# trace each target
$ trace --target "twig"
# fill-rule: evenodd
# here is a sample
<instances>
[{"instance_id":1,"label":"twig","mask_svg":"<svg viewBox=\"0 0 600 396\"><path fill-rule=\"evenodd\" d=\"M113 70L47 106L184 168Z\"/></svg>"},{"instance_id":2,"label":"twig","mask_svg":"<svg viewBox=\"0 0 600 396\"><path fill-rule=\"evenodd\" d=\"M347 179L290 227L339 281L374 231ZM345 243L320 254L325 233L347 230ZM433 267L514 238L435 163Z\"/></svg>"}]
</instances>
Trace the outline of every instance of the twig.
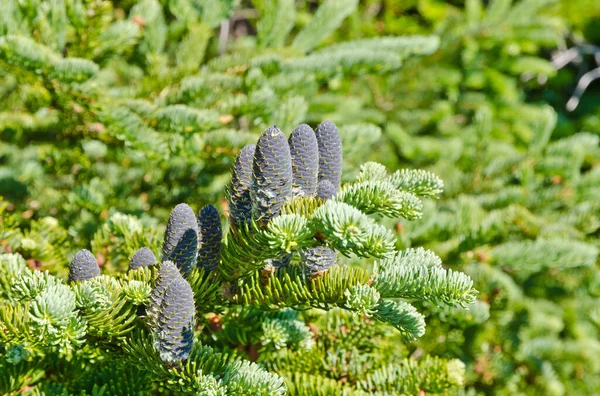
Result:
<instances>
[{"instance_id":1,"label":"twig","mask_svg":"<svg viewBox=\"0 0 600 396\"><path fill-rule=\"evenodd\" d=\"M565 106L568 111L573 111L578 105L581 97L587 88L592 82L600 77L600 66L584 74L579 80L575 90L574 90L573 94Z\"/></svg>"},{"instance_id":2,"label":"twig","mask_svg":"<svg viewBox=\"0 0 600 396\"><path fill-rule=\"evenodd\" d=\"M221 55L225 53L226 48L229 35L230 25L230 20L224 20L221 24L220 28L219 41L219 47L218 45L219 54Z\"/></svg>"},{"instance_id":3,"label":"twig","mask_svg":"<svg viewBox=\"0 0 600 396\"><path fill-rule=\"evenodd\" d=\"M579 104L582 96L589 85L595 80L600 78L600 46L585 44L580 44L564 51L561 51L554 55L552 61L553 66L558 70L571 63L579 66L579 75L581 76L573 93L566 105L567 111L574 111ZM598 67L588 72L586 66L583 62L583 55L589 55L593 55L596 64Z\"/></svg>"}]
</instances>

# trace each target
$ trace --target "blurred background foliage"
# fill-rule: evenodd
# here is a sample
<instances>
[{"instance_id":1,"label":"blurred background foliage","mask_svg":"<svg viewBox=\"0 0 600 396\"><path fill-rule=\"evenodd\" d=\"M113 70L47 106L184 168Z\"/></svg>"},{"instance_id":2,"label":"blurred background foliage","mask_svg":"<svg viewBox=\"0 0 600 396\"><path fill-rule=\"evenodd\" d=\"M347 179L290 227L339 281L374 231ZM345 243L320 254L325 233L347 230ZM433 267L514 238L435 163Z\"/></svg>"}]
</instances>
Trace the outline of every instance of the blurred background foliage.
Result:
<instances>
[{"instance_id":1,"label":"blurred background foliage","mask_svg":"<svg viewBox=\"0 0 600 396\"><path fill-rule=\"evenodd\" d=\"M89 246L107 267L128 259L137 246L156 244L170 207L185 201L195 209L217 201L224 210L223 192L234 155L268 125L277 124L286 132L302 121L314 126L325 118L340 125L348 178L367 160L376 160L392 168L417 167L433 171L446 182L442 200L429 202L424 220L397 223L398 238L405 247L424 245L439 254L447 266L466 272L475 279L481 300L468 311L449 313L430 306L426 337L401 352L414 357L429 354L461 359L467 366L467 390L484 394L600 394L600 273L598 266L600 226L600 84L590 84L573 110L568 104L582 75L600 66L600 2L593 0L344 1L240 0L31 0L0 3L0 197L0 251L18 251L35 267L63 269L78 249ZM592 48L564 66L557 61L571 49ZM325 377L345 377L324 364Z\"/></svg>"}]
</instances>

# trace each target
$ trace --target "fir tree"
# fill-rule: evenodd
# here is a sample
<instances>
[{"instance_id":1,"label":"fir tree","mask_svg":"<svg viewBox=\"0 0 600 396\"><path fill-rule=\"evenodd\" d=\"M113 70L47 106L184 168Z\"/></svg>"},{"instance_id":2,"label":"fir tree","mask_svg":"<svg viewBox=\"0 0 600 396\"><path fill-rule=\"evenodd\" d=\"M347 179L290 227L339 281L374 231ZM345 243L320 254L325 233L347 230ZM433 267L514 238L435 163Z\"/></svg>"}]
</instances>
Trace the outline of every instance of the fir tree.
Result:
<instances>
[{"instance_id":1,"label":"fir tree","mask_svg":"<svg viewBox=\"0 0 600 396\"><path fill-rule=\"evenodd\" d=\"M367 212L395 218L405 212L399 206L413 204L409 201L382 200L380 205L363 213L355 194L372 194L368 189L349 196L342 193L371 179L374 174L364 167L357 181L342 186L340 193L326 200L311 196L292 197L291 149L282 131L268 127L260 137L253 157L251 205L257 209L247 223L230 229L220 249L220 219L213 206L202 209L197 220L189 206L180 203L169 215L160 265L131 265L125 255L120 272L99 274L95 257L85 249L72 260L70 279L78 280L66 286L58 275L29 269L20 255L3 254L0 278L3 287L0 317L4 369L9 373L9 382L1 383L3 392L14 392L26 385L42 391L48 387L73 392L78 389L90 392L107 385L90 379L86 370L98 370L98 362L118 361L107 374L111 387L146 392L167 388L174 392L195 393L199 392L273 394L311 391L325 383L330 391L381 392L421 389L443 391L463 386L463 369L459 361L425 360L420 362L372 353L375 340L395 344L399 338L409 343L425 334L425 318L410 302L431 301L439 305L465 307L473 302L477 293L466 275L442 268L439 257L423 249L397 251L392 233ZM408 188L396 182L404 195L431 196L432 181L441 189L441 182L429 174L417 174ZM336 251L347 256L380 258L373 272L336 260ZM282 158L288 163L286 179L270 166ZM379 168L378 174L391 190L397 177ZM126 376L136 369L149 383L141 385ZM143 248L134 255L137 263L143 256L154 257L149 248ZM283 255L288 258L283 265L272 267L269 263ZM86 371L71 372L72 358ZM186 234L204 236L189 245ZM319 323L323 334L309 326L310 322ZM348 324L342 336L339 322ZM276 188L281 179L287 189ZM306 359L292 358L300 352ZM245 359L258 360L261 366ZM216 267L203 264L214 261ZM372 367L366 372L358 367ZM338 338L343 344L331 343Z\"/></svg>"},{"instance_id":2,"label":"fir tree","mask_svg":"<svg viewBox=\"0 0 600 396\"><path fill-rule=\"evenodd\" d=\"M598 43L595 0L505 0L453 2L325 1L317 3L301 0L58 1L0 2L0 206L0 394L72 394L454 394L464 387L467 394L600 394L598 282L598 138L600 118L594 84L585 91L574 114L563 111L579 77L597 65L593 57L577 56L575 65L559 69L555 52ZM274 124L282 132L273 148L260 133ZM292 175L261 165L288 162L287 140ZM260 173L252 169L258 145ZM552 103L558 115L541 104Z\"/></svg>"}]
</instances>

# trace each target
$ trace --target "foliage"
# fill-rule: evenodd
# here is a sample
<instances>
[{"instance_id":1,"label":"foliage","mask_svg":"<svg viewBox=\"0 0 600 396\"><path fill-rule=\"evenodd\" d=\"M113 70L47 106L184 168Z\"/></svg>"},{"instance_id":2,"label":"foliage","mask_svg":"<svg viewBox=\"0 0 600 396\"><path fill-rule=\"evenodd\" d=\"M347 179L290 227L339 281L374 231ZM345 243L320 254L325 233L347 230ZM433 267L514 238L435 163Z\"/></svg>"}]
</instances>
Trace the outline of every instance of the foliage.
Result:
<instances>
[{"instance_id":1,"label":"foliage","mask_svg":"<svg viewBox=\"0 0 600 396\"><path fill-rule=\"evenodd\" d=\"M562 62L574 50L598 45L599 5L591 0L342 1L240 0L38 0L0 3L0 335L0 393L73 394L399 394L466 394L600 394L598 231L600 100L596 83L581 92L576 110L569 101L581 76L598 65L593 51Z\"/></svg>"},{"instance_id":2,"label":"foliage","mask_svg":"<svg viewBox=\"0 0 600 396\"><path fill-rule=\"evenodd\" d=\"M461 192L427 209L436 211L437 215L407 228L404 243L425 245L471 276L482 293L484 315L478 318L469 314L462 321L431 306L430 313L439 325L422 344L423 350L449 357L460 357L469 367L471 381L480 389L495 389L510 393L522 389L532 393L547 392L554 394L576 393L593 394L598 392L598 361L591 351L598 349L598 326L589 314L598 301L598 233L600 222L597 200L600 152L598 135L583 133L549 142L557 116L547 108L544 120L524 151L507 144L502 145L486 136L479 142L480 156L477 164L463 170L465 186Z\"/></svg>"},{"instance_id":3,"label":"foliage","mask_svg":"<svg viewBox=\"0 0 600 396\"><path fill-rule=\"evenodd\" d=\"M223 240L219 214L211 205L201 210L198 219L189 205L179 204L171 211L165 231L160 264L156 262L151 246L136 250L130 261L116 260L111 264L122 271L101 271L95 256L85 248L76 254L69 265L68 283L47 271L30 270L20 254L2 253L0 324L4 367L17 370L3 388L2 393L18 392L24 385L41 391L45 385L70 391L96 392L103 380L90 381L85 372L96 371L99 362L118 362L109 376L111 385L140 392L157 391L163 386L174 392L232 394L282 394L288 389L310 389L327 377L330 386L365 391L449 390L462 386L464 373L459 361L427 360L420 362L389 356L363 356L374 348L369 336L362 345L352 345L350 355L305 323L326 318L326 311L353 313L358 340L370 333L410 342L425 334L424 316L408 301L432 300L442 306L469 306L478 294L467 276L443 269L438 258L428 251L397 251L390 231L350 202L342 193L325 200L316 196L317 190L292 192L292 181L301 177L313 177L312 185L329 176L339 190L339 178L331 169L342 170L339 132L335 124L326 121L328 139L318 139L319 134L305 125L303 134L318 142L318 150L308 153L317 165L327 158L327 172L316 170L309 175L297 165L307 159L294 156L285 136L277 127L267 127L256 143L251 162L238 160L233 172L250 173L250 216L247 223L233 223ZM378 176L389 181L391 193L413 196L403 204L410 205L421 195L429 196L431 182L442 185L432 174L411 175L409 187L403 187L395 174L387 176L382 168ZM375 271L336 263L336 251L346 256L383 258ZM394 217L405 212L401 202L383 203L369 212ZM140 370L146 381L145 385L128 383L127 373ZM231 186L229 201L239 208L247 200ZM333 365L347 366L354 377L343 382ZM304 351L311 356L303 369L291 353ZM309 262L301 251L329 250L333 255L313 255ZM75 360L83 369L76 373L66 374ZM323 370L314 375L325 355L330 357ZM248 348L246 359L233 351ZM365 364L372 368L366 378L361 367ZM362 171L359 180L370 180L368 172ZM365 182L359 181L343 186L340 191ZM401 274L404 265L412 269ZM308 201L312 211L304 210Z\"/></svg>"},{"instance_id":4,"label":"foliage","mask_svg":"<svg viewBox=\"0 0 600 396\"><path fill-rule=\"evenodd\" d=\"M241 148L257 139L257 132L274 123L286 131L305 120L316 120L311 111L319 92L330 80L341 78L349 81L364 74L395 73L406 58L430 53L437 48L437 36L392 37L385 39L386 56L380 56L380 43L357 40L346 43L350 47L361 46L361 53L337 45L317 47L357 8L356 2L327 1L304 27L292 1L256 2L262 16L246 22L256 25L259 35L238 37L228 21L237 18L236 1L160 1L118 2L87 0L65 1L43 1L38 11L38 2L1 5L0 76L3 88L0 97L0 192L10 203L9 209L20 214L19 222L26 228L32 220L52 215L84 246L105 220L115 212L145 217L164 218L171 207L193 195L201 207L222 197L231 161ZM340 125L348 148L353 139L374 143L381 131L367 119L355 118ZM216 27L232 33L223 37Z\"/></svg>"}]
</instances>

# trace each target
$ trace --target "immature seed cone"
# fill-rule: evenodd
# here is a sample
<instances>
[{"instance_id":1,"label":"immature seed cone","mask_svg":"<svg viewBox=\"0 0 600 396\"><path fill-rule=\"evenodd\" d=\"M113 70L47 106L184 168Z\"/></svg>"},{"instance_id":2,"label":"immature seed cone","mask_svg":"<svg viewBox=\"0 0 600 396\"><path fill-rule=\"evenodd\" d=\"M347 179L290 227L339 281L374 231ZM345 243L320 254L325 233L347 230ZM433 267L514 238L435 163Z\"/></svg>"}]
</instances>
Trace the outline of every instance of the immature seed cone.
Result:
<instances>
[{"instance_id":1,"label":"immature seed cone","mask_svg":"<svg viewBox=\"0 0 600 396\"><path fill-rule=\"evenodd\" d=\"M85 281L91 279L100 275L100 269L94 255L89 251L85 249L81 249L75 256L70 265L69 278L69 282Z\"/></svg>"},{"instance_id":2,"label":"immature seed cone","mask_svg":"<svg viewBox=\"0 0 600 396\"><path fill-rule=\"evenodd\" d=\"M293 131L288 140L292 159L292 187L294 197L307 196L311 197L316 194L319 168L319 156L317 139L315 134L311 127L306 124L302 124Z\"/></svg>"},{"instance_id":3,"label":"immature seed cone","mask_svg":"<svg viewBox=\"0 0 600 396\"><path fill-rule=\"evenodd\" d=\"M315 132L318 144L319 156L319 180L326 179L330 181L335 188L335 193L339 189L342 172L342 144L340 134L336 125L330 121L323 121L317 128Z\"/></svg>"},{"instance_id":4,"label":"immature seed cone","mask_svg":"<svg viewBox=\"0 0 600 396\"><path fill-rule=\"evenodd\" d=\"M300 263L308 272L312 274L328 269L335 264L337 253L333 250L327 247L321 246L310 248L301 250L300 253L301 258Z\"/></svg>"},{"instance_id":5,"label":"immature seed cone","mask_svg":"<svg viewBox=\"0 0 600 396\"><path fill-rule=\"evenodd\" d=\"M152 251L147 247L143 247L136 251L132 258L130 262L129 269L131 270L135 270L142 267L152 266L157 263L156 258Z\"/></svg>"},{"instance_id":6,"label":"immature seed cone","mask_svg":"<svg viewBox=\"0 0 600 396\"><path fill-rule=\"evenodd\" d=\"M331 198L336 194L336 190L337 190L333 184L328 180L327 179L323 179L319 182L317 192L317 197L326 200Z\"/></svg>"},{"instance_id":7,"label":"immature seed cone","mask_svg":"<svg viewBox=\"0 0 600 396\"><path fill-rule=\"evenodd\" d=\"M251 144L246 146L242 149L235 162L232 172L232 179L227 191L227 198L230 223L236 226L249 222L252 217L252 203L250 195L250 191L252 180L252 164L256 146Z\"/></svg>"},{"instance_id":8,"label":"immature seed cone","mask_svg":"<svg viewBox=\"0 0 600 396\"><path fill-rule=\"evenodd\" d=\"M214 271L217 267L220 261L222 233L221 221L220 216L216 208L212 205L206 205L200 212L198 216L198 224L201 236L197 262L198 266L208 271Z\"/></svg>"},{"instance_id":9,"label":"immature seed cone","mask_svg":"<svg viewBox=\"0 0 600 396\"><path fill-rule=\"evenodd\" d=\"M189 228L185 232L179 241L176 247L166 259L173 261L184 276L188 276L192 270L196 267L198 251L198 234L196 230Z\"/></svg>"},{"instance_id":10,"label":"immature seed cone","mask_svg":"<svg viewBox=\"0 0 600 396\"><path fill-rule=\"evenodd\" d=\"M170 284L174 282L179 277L181 277L181 273L174 263L170 261L164 261L160 266L158 276L150 297L150 301L147 307L147 320L150 327L155 327L157 322L160 310L165 293Z\"/></svg>"},{"instance_id":11,"label":"immature seed cone","mask_svg":"<svg viewBox=\"0 0 600 396\"><path fill-rule=\"evenodd\" d=\"M189 356L194 342L194 330L195 317L194 294L189 284L182 276L172 263L166 261L161 267L156 286L152 294L149 312L152 316L149 323L157 338L157 349L162 360L170 364L176 364Z\"/></svg>"},{"instance_id":12,"label":"immature seed cone","mask_svg":"<svg viewBox=\"0 0 600 396\"><path fill-rule=\"evenodd\" d=\"M182 272L186 275L195 267L197 258L198 248L198 224L193 210L187 204L178 204L172 211L169 218L166 229L163 247L163 260L172 260Z\"/></svg>"},{"instance_id":13,"label":"immature seed cone","mask_svg":"<svg viewBox=\"0 0 600 396\"><path fill-rule=\"evenodd\" d=\"M253 208L253 214L256 219L262 222L267 222L273 217L278 215L282 205L292 197L292 166L289 145L285 136L275 125L264 131L257 143L253 162L252 185L250 190Z\"/></svg>"},{"instance_id":14,"label":"immature seed cone","mask_svg":"<svg viewBox=\"0 0 600 396\"><path fill-rule=\"evenodd\" d=\"M278 257L265 260L265 268L282 268L288 266L292 260L292 254L283 252L279 257Z\"/></svg>"}]
</instances>

